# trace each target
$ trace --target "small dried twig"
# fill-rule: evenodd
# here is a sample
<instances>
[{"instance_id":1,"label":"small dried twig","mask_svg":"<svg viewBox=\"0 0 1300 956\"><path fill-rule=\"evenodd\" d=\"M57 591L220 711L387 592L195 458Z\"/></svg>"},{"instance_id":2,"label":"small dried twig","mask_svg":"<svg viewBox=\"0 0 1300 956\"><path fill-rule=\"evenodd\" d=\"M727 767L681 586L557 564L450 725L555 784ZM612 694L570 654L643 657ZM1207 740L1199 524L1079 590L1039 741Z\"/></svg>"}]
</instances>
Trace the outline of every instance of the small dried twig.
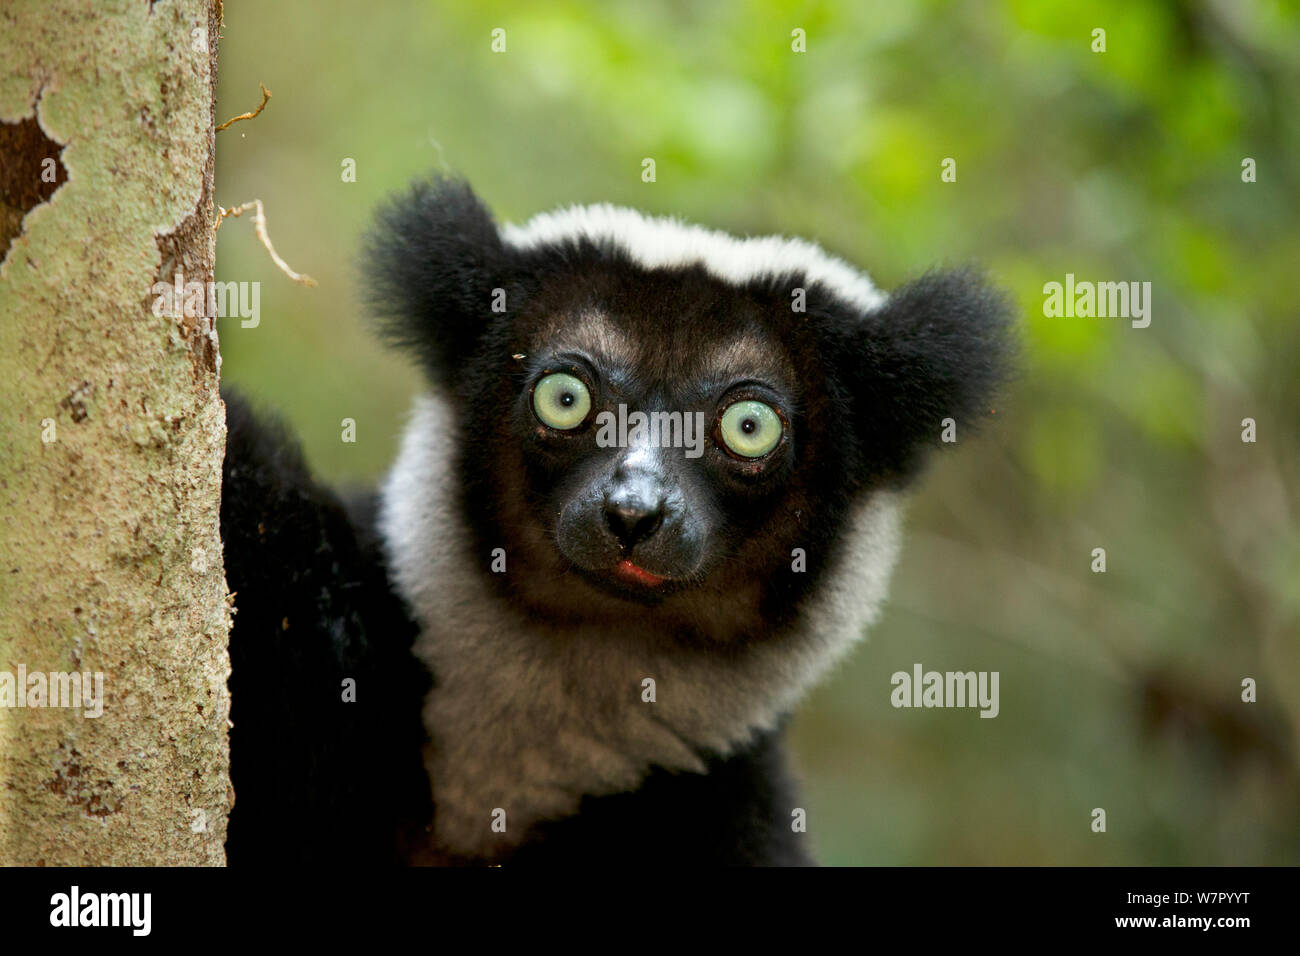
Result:
<instances>
[{"instance_id":1,"label":"small dried twig","mask_svg":"<svg viewBox=\"0 0 1300 956\"><path fill-rule=\"evenodd\" d=\"M268 235L262 200L256 199L231 209L218 207L217 229L226 217L237 217L250 210L254 210L253 222L256 234L279 269L294 281L307 286L317 286L316 280L304 274L300 274L291 269L275 250Z\"/></svg>"},{"instance_id":2,"label":"small dried twig","mask_svg":"<svg viewBox=\"0 0 1300 956\"><path fill-rule=\"evenodd\" d=\"M264 85L259 83L263 95L263 99L261 103L255 110L238 115L216 127L216 131L222 131L237 121L251 119L260 114L265 107L271 95Z\"/></svg>"}]
</instances>

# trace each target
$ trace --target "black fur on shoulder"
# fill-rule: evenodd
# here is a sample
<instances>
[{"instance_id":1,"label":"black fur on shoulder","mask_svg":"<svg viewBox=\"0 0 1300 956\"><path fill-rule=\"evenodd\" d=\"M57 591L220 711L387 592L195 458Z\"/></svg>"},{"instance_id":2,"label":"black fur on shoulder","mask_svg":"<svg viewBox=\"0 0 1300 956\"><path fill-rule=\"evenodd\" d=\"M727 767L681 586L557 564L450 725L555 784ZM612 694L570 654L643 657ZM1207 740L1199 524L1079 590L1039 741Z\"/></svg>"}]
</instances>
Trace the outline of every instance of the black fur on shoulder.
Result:
<instances>
[{"instance_id":1,"label":"black fur on shoulder","mask_svg":"<svg viewBox=\"0 0 1300 956\"><path fill-rule=\"evenodd\" d=\"M227 859L231 865L291 865L311 862L377 864L397 862L405 831L425 825L430 813L428 786L419 753L425 737L419 714L430 676L409 651L415 630L388 584L383 556L370 528L350 518L341 500L312 479L295 440L273 419L259 420L244 401L224 390L228 430L220 517L227 578L236 606L231 638L231 778L235 796L227 833ZM355 703L343 701L343 680L356 681Z\"/></svg>"}]
</instances>

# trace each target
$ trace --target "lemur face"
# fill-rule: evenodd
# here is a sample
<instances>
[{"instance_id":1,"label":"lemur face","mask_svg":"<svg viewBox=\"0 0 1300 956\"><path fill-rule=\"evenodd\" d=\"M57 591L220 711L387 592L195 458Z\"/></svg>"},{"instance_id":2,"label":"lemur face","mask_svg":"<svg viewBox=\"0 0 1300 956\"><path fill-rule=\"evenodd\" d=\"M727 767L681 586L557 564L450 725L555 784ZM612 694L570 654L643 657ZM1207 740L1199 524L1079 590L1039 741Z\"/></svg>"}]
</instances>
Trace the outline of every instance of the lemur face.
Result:
<instances>
[{"instance_id":1,"label":"lemur face","mask_svg":"<svg viewBox=\"0 0 1300 956\"><path fill-rule=\"evenodd\" d=\"M554 548L556 558L599 589L620 599L655 604L685 588L706 588L723 598L752 577L777 573L778 542L790 537L811 500L809 484L799 473L825 439L804 413L818 382L808 383L770 312L780 306L761 295L740 295L696 269L662 273L598 268L542 286L515 328L525 356L512 407L510 435L501 438L519 448L525 486L517 489L533 502L531 517ZM763 540L761 550L746 547L755 538ZM826 406L823 396L812 396L814 406Z\"/></svg>"},{"instance_id":2,"label":"lemur face","mask_svg":"<svg viewBox=\"0 0 1300 956\"><path fill-rule=\"evenodd\" d=\"M969 272L932 274L885 298L863 274L808 243L776 237L744 240L607 206L574 208L499 229L467 186L441 180L388 207L371 236L368 275L380 277L375 301L390 338L417 350L434 386L451 404L457 432L447 437L475 550L483 556L504 548L508 570L494 579L512 604L559 628L595 624L719 643L781 630L845 551L845 534L856 508L876 493L905 485L950 419L963 428L987 414L987 398L1006 368L1008 310L1000 297Z\"/></svg>"}]
</instances>

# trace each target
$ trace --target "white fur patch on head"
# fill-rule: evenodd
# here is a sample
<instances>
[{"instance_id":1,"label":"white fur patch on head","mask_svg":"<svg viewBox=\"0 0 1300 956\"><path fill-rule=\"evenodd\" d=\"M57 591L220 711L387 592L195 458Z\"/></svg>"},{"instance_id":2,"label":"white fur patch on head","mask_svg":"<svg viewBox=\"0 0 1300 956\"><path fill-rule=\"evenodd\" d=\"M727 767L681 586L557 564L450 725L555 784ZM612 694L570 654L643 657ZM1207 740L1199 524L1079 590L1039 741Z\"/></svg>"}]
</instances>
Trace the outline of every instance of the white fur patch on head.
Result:
<instances>
[{"instance_id":1,"label":"white fur patch on head","mask_svg":"<svg viewBox=\"0 0 1300 956\"><path fill-rule=\"evenodd\" d=\"M570 207L537 215L522 225L506 224L500 230L503 242L518 249L531 249L585 237L597 243L610 243L624 250L633 260L649 270L699 264L717 278L737 285L764 276L801 272L809 283L822 283L842 300L867 312L879 307L886 298L864 273L807 240L777 236L742 238L668 217L651 217L632 209L607 204Z\"/></svg>"}]
</instances>

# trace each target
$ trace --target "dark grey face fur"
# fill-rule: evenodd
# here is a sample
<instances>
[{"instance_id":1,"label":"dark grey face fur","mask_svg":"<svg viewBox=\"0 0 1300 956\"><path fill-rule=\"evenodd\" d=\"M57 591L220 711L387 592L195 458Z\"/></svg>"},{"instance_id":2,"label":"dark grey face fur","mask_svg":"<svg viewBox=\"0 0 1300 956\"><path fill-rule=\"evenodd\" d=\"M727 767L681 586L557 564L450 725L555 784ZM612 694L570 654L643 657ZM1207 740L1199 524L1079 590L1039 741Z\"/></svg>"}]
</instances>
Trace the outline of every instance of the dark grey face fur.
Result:
<instances>
[{"instance_id":1,"label":"dark grey face fur","mask_svg":"<svg viewBox=\"0 0 1300 956\"><path fill-rule=\"evenodd\" d=\"M677 342L662 336L641 337L640 324L656 324L669 331L683 330L695 319L694 309L674 318L642 306L640 318L629 312L637 303L609 296L606 302L572 306L550 314L515 408L518 440L540 501L533 519L553 538L555 550L588 582L620 598L655 604L682 589L698 587L726 568L763 512L770 521L797 465L791 417L796 408L789 356L756 327L741 327L717 337L679 335ZM729 447L722 433L724 413L736 406L738 413L757 401L775 414L764 424L776 442L760 455L744 456ZM589 411L579 424L557 429L538 414L538 385L559 376L575 385ZM740 418L740 428L759 429L760 423ZM707 279L677 277L686 286Z\"/></svg>"}]
</instances>

